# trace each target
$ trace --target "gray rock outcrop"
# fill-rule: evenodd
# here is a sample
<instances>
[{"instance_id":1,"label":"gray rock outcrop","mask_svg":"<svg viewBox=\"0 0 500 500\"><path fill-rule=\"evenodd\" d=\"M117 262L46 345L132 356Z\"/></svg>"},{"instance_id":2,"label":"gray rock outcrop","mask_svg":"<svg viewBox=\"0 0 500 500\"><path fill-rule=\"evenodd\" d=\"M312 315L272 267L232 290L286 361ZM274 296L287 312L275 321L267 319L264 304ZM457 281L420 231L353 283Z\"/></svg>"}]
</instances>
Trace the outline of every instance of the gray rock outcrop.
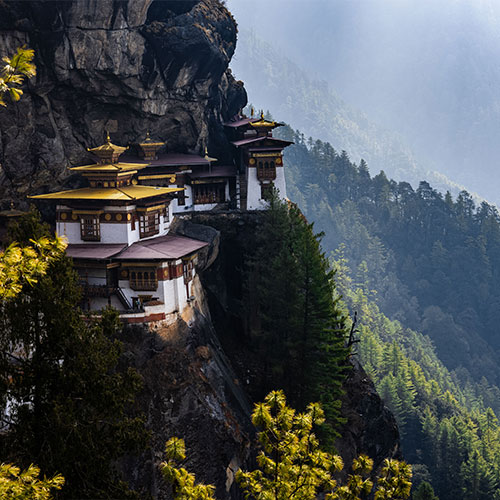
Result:
<instances>
[{"instance_id":1,"label":"gray rock outcrop","mask_svg":"<svg viewBox=\"0 0 500 500\"><path fill-rule=\"evenodd\" d=\"M262 213L248 213L206 214L196 214L191 217L191 227L196 227L200 224L205 224L219 230L218 257L209 268L201 272L201 281L210 306L210 314L218 335L235 371L246 391L255 400L261 399L258 374L260 367L253 352L246 350L244 310L247 305L242 299L242 288L245 259L255 244L255 235L262 223ZM351 366L343 386L344 391L341 413L346 422L339 431L341 436L334 445L348 467L357 456L362 453L366 454L374 460L374 470L379 469L385 458L402 458L399 431L394 416L385 405L376 390L374 385L355 356L351 356Z\"/></svg>"},{"instance_id":2,"label":"gray rock outcrop","mask_svg":"<svg viewBox=\"0 0 500 500\"><path fill-rule=\"evenodd\" d=\"M146 418L148 429L152 432L151 447L140 457L129 457L120 463L126 478L143 498L172 499L171 488L161 476L160 465L165 458L164 450L166 441L173 436L181 437L185 440L187 451L186 469L196 474L197 480L216 487L216 498L223 500L234 500L242 497L235 482L234 474L239 467L247 468L251 462L253 429L250 419L251 406L242 387L238 384L229 362L216 336L203 300L203 291L197 282L197 303L189 318L185 315L172 325L157 325L151 329L135 326L124 331L123 335L126 347L125 356L141 374L144 384L138 403Z\"/></svg>"},{"instance_id":3,"label":"gray rock outcrop","mask_svg":"<svg viewBox=\"0 0 500 500\"><path fill-rule=\"evenodd\" d=\"M102 144L107 129L114 143L125 145L143 138L149 129L153 138L165 141L167 151L201 153L207 145L211 155L224 159L229 151L221 122L237 112L247 101L242 82L236 82L227 66L235 50L237 28L234 20L220 0L100 0L52 2L36 1L0 1L0 56L12 55L18 47L24 45L35 50L36 76L25 85L22 100L0 109L0 198L7 207L11 200L24 202L25 195L47 191L63 185L73 185L67 167L93 161L86 148Z\"/></svg>"},{"instance_id":4,"label":"gray rock outcrop","mask_svg":"<svg viewBox=\"0 0 500 500\"><path fill-rule=\"evenodd\" d=\"M399 430L394 416L384 403L377 392L373 383L355 356L350 359L352 366L348 373L344 386L345 393L342 402L342 416L346 421L340 430L341 437L336 441L336 448L343 458L345 463L349 465L359 454L364 453L374 460L374 470L379 470L385 458L391 458L402 459Z\"/></svg>"}]
</instances>

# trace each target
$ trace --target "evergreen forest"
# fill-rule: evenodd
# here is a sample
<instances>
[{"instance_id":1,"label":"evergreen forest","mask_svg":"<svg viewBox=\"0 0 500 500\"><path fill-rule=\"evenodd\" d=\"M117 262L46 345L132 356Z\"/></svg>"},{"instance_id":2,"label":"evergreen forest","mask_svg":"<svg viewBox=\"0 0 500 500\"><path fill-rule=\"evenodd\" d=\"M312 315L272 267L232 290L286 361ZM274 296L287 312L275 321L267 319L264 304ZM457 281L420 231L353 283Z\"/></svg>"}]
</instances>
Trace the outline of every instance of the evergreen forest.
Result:
<instances>
[{"instance_id":1,"label":"evergreen forest","mask_svg":"<svg viewBox=\"0 0 500 500\"><path fill-rule=\"evenodd\" d=\"M415 190L409 183L389 180L383 171L372 176L365 161L354 164L345 151L336 151L330 144L306 138L299 132L284 126L278 134L296 142L286 152L288 196L298 204L315 227L325 232L323 243L337 270L337 286L349 311L358 315L357 329L360 341L356 349L362 363L375 382L378 390L396 416L401 432L404 457L413 465L415 486L429 481L441 500L456 498L490 499L497 497L500 480L500 430L497 417L500 407L498 343L500 324L498 320L500 300L500 215L495 207L484 202L477 206L469 193L463 191L455 198L448 192L443 195L423 180Z\"/></svg>"},{"instance_id":2,"label":"evergreen forest","mask_svg":"<svg viewBox=\"0 0 500 500\"><path fill-rule=\"evenodd\" d=\"M289 200L282 200L276 191L269 196L270 210L213 214L213 227L231 225L229 232L248 233L244 244L225 253L222 230L207 247L212 261L199 271L200 298L187 292L194 313L143 340L140 328L122 327L118 313L109 306L98 315L84 315L80 307L82 288L70 258L64 255L65 244L33 210L9 228L0 257L0 498L14 499L145 498L167 490L167 498L212 500L216 493L265 500L361 499L412 500L500 500L500 214L497 208L432 172L430 179L454 191L441 192L426 181L410 184L424 172L398 137L371 123L366 115L349 107L327 84L312 79L292 63L248 35L248 55L260 65L254 72L271 100L283 95L283 80L295 82L278 112L299 114L308 132L343 143L357 158L284 125L276 130L276 136L295 142L284 152ZM357 357L398 422L404 461L360 455L347 465L336 453L340 429L348 420L342 412L347 377ZM21 46L0 73L0 106L7 107L22 99L22 80L36 75L33 50ZM183 438L202 446L205 435L214 439L192 459L200 482L184 467L189 456ZM214 314L225 315L238 356L226 348ZM397 182L360 159L364 153L399 178ZM225 466L209 469L216 453ZM209 300L219 293L221 297L211 312ZM255 405L250 423L247 395ZM164 449L166 461L160 463L159 442ZM210 84L210 92L230 82L226 82ZM236 365L245 356L243 376ZM221 269L235 282L225 284ZM207 278L210 272L218 274L216 284ZM173 436L176 424L186 435ZM224 297L234 287L240 295Z\"/></svg>"}]
</instances>

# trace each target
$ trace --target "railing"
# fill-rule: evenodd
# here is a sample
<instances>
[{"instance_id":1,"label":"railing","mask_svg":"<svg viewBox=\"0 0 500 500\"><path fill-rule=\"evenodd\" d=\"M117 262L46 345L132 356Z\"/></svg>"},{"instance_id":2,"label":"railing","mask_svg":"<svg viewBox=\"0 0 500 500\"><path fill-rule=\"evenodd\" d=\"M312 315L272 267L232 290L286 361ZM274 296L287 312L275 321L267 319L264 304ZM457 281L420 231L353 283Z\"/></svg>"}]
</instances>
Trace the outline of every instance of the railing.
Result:
<instances>
[{"instance_id":1,"label":"railing","mask_svg":"<svg viewBox=\"0 0 500 500\"><path fill-rule=\"evenodd\" d=\"M115 287L111 287L107 285L101 285L85 283L81 284L83 295L85 297L101 297L106 298L112 295L115 291Z\"/></svg>"},{"instance_id":2,"label":"railing","mask_svg":"<svg viewBox=\"0 0 500 500\"><path fill-rule=\"evenodd\" d=\"M80 284L82 291L82 309L87 309L86 305L88 306L86 302L88 299L98 297L110 299L111 295L116 295L125 310L120 312L135 313L145 311L141 304L131 304L121 288L120 287L104 285L90 284L84 282Z\"/></svg>"},{"instance_id":3,"label":"railing","mask_svg":"<svg viewBox=\"0 0 500 500\"><path fill-rule=\"evenodd\" d=\"M132 310L133 308L132 304L131 304L121 288L117 287L116 288L115 290L118 297L118 298L124 307L128 310Z\"/></svg>"}]
</instances>

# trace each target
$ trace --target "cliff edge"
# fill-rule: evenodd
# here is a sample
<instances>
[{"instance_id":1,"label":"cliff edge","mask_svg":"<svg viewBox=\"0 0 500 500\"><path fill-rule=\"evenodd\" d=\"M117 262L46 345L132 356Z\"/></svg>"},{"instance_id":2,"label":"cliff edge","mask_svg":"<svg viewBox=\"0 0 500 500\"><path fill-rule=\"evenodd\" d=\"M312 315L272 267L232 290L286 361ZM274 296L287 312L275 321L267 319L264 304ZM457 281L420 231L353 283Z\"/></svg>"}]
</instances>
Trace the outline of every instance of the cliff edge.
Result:
<instances>
[{"instance_id":1,"label":"cliff edge","mask_svg":"<svg viewBox=\"0 0 500 500\"><path fill-rule=\"evenodd\" d=\"M149 129L152 137L166 141L167 151L201 153L207 145L211 155L223 160L229 150L222 123L246 104L246 95L242 82L237 82L227 68L236 46L237 23L219 0L115 0L50 2L14 0L0 3L0 56L12 55L17 47L25 45L34 50L38 75L25 84L23 99L0 109L0 197L7 207L11 200L24 203L25 195L49 191L66 184L72 185L67 168L91 160L87 148L103 143L105 131L109 131L114 142L125 145L143 138Z\"/></svg>"},{"instance_id":2,"label":"cliff edge","mask_svg":"<svg viewBox=\"0 0 500 500\"><path fill-rule=\"evenodd\" d=\"M255 235L262 223L262 213L256 212L250 213L194 214L178 220L172 229L179 234L206 240L207 225L219 231L218 237L213 239L216 243L216 251L213 244L204 261L210 260L211 264L200 271L200 278L210 310L210 316L219 340L238 378L239 384L254 402L263 398L259 382L259 365L249 345L245 328L245 304L243 300L243 290L245 262L255 244ZM344 395L342 403L342 415L347 422L339 431L341 435L335 446L347 465L352 464L352 459L363 453L373 458L375 470L379 468L385 458L402 458L397 424L393 415L380 398L373 384L355 356L350 359L351 367L344 383Z\"/></svg>"},{"instance_id":3,"label":"cliff edge","mask_svg":"<svg viewBox=\"0 0 500 500\"><path fill-rule=\"evenodd\" d=\"M122 464L127 478L136 489L155 498L172 498L170 489L160 476L159 465L164 458L164 444L172 436L182 437L186 442L188 458L185 467L201 481L216 485L216 498L228 500L242 498L234 480L234 474L239 467L253 469L256 451L255 432L250 420L253 403L263 398L259 384L258 361L245 339L241 297L242 273L245 256L255 240L254 235L261 222L262 213L242 213L201 214L176 219L172 229L178 234L197 238L209 242L209 246L199 257L199 277L195 278L195 299L173 324L160 323L150 326L129 326L124 330L122 339L126 346L125 359L141 373L145 386L138 401L153 436L151 448L141 459L130 458ZM354 359L345 383L342 413L346 421L335 447L348 466L361 452L373 457L376 471L386 457L401 458L398 429L394 417L385 406L359 363Z\"/></svg>"}]
</instances>

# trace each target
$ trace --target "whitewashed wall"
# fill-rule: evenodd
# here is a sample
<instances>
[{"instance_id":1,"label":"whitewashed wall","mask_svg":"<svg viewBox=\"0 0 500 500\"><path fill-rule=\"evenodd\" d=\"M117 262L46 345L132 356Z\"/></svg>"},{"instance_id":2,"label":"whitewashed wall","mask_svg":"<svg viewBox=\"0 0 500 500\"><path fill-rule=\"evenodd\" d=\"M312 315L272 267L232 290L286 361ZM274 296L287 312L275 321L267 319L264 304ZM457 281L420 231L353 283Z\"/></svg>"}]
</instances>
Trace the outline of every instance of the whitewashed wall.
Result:
<instances>
[{"instance_id":1,"label":"whitewashed wall","mask_svg":"<svg viewBox=\"0 0 500 500\"><path fill-rule=\"evenodd\" d=\"M257 167L248 167L247 172L248 185L247 192L247 210L262 210L268 208L268 202L267 202L261 198L261 184L257 177ZM273 182L275 188L278 190L280 199L286 199L286 184L284 172L284 168L276 165L276 178Z\"/></svg>"},{"instance_id":2,"label":"whitewashed wall","mask_svg":"<svg viewBox=\"0 0 500 500\"><path fill-rule=\"evenodd\" d=\"M104 244L123 243L128 245L141 240L139 229L139 221L135 221L135 228L133 231L131 221L120 223L112 223L100 222L100 238L99 242ZM70 244L95 244L95 241L86 241L81 239L81 228L80 219L77 220L63 221L56 222L56 231L59 236L65 236ZM163 214L160 217L160 226L159 233L151 237L167 234L170 226L171 214L169 219L165 218ZM105 207L104 212L123 211L123 207ZM129 207L128 212L132 212L136 207ZM142 238L144 240L150 238Z\"/></svg>"}]
</instances>

